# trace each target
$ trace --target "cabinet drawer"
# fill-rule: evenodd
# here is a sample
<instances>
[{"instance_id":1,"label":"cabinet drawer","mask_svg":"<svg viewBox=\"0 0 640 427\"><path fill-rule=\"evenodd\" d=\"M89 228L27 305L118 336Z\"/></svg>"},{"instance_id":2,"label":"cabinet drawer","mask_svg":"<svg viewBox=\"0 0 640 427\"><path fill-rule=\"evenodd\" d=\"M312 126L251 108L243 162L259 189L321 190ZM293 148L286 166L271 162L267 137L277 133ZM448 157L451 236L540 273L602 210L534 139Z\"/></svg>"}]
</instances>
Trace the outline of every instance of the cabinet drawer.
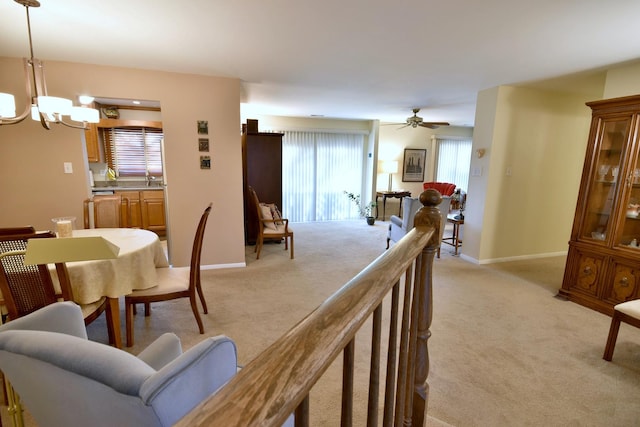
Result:
<instances>
[{"instance_id":1,"label":"cabinet drawer","mask_svg":"<svg viewBox=\"0 0 640 427\"><path fill-rule=\"evenodd\" d=\"M598 284L602 279L605 273L605 267L606 265L602 256L583 252L579 252L574 274L575 280L572 287L572 291L576 291L593 296L598 296Z\"/></svg>"},{"instance_id":2,"label":"cabinet drawer","mask_svg":"<svg viewBox=\"0 0 640 427\"><path fill-rule=\"evenodd\" d=\"M603 299L608 302L616 304L635 298L638 293L638 285L640 282L640 269L636 266L625 263L613 261L610 275L609 276L604 291Z\"/></svg>"}]
</instances>

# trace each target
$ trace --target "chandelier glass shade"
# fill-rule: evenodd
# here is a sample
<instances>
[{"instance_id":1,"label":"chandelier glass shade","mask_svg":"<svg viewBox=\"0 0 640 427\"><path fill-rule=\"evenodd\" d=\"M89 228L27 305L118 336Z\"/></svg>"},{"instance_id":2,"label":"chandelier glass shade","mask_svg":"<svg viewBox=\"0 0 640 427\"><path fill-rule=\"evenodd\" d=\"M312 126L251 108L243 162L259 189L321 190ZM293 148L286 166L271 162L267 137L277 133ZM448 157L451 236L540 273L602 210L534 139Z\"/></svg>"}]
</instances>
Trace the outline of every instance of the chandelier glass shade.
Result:
<instances>
[{"instance_id":1,"label":"chandelier glass shade","mask_svg":"<svg viewBox=\"0 0 640 427\"><path fill-rule=\"evenodd\" d=\"M84 129L87 123L99 123L99 111L89 106L94 100L90 97L81 97L81 106L74 106L71 100L64 98L48 96L43 62L34 57L29 12L29 7L39 7L40 3L36 0L14 0L25 7L29 40L30 58L23 58L25 87L26 106L22 114L16 114L15 95L7 93L0 93L0 126L21 123L29 114L32 119L40 122L44 128L50 129L50 123L61 124L70 127Z\"/></svg>"}]
</instances>

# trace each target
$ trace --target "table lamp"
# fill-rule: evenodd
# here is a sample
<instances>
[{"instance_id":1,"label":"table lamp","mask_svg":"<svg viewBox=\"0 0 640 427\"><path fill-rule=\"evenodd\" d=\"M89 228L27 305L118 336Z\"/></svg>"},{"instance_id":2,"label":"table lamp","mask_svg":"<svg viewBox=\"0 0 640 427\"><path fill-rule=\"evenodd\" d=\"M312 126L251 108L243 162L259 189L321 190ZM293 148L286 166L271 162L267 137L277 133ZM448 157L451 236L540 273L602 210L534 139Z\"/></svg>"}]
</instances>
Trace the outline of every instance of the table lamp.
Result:
<instances>
[{"instance_id":1,"label":"table lamp","mask_svg":"<svg viewBox=\"0 0 640 427\"><path fill-rule=\"evenodd\" d=\"M120 248L102 237L98 236L93 236L89 237L50 238L44 239L28 239L27 246L24 262L26 265L43 264L49 264L67 262L110 259L114 259L118 257Z\"/></svg>"},{"instance_id":2,"label":"table lamp","mask_svg":"<svg viewBox=\"0 0 640 427\"><path fill-rule=\"evenodd\" d=\"M385 173L389 174L389 178L388 191L391 192L392 190L392 174L397 173L398 171L398 161L384 161L382 164L382 169L383 173Z\"/></svg>"}]
</instances>

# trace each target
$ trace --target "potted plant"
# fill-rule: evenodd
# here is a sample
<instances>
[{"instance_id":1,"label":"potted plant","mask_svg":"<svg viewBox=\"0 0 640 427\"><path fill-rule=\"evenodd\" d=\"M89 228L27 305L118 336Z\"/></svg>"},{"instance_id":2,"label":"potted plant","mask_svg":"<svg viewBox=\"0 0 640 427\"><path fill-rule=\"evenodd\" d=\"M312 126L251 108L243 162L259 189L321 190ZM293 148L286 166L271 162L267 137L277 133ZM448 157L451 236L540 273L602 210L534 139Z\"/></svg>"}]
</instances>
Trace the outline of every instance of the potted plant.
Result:
<instances>
[{"instance_id":1,"label":"potted plant","mask_svg":"<svg viewBox=\"0 0 640 427\"><path fill-rule=\"evenodd\" d=\"M355 194L350 192L344 191L344 192L351 201L353 201L356 206L361 217L365 217L368 225L373 225L375 222L375 217L372 216L372 209L378 205L371 201L367 204L363 206L361 202L360 194Z\"/></svg>"}]
</instances>

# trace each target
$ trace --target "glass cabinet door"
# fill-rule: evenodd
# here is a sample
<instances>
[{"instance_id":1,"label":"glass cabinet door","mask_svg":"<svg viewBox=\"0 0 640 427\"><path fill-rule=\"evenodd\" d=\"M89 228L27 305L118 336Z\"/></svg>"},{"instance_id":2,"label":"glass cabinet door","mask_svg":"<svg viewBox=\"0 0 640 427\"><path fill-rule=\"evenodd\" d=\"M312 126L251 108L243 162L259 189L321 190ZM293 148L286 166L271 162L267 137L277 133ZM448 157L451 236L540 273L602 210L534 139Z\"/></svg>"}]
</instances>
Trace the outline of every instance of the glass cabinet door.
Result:
<instances>
[{"instance_id":1,"label":"glass cabinet door","mask_svg":"<svg viewBox=\"0 0 640 427\"><path fill-rule=\"evenodd\" d=\"M621 196L621 215L620 225L616 234L615 245L640 249L640 154L639 147L636 147L634 152L629 156L628 167L620 185L624 187Z\"/></svg>"},{"instance_id":2,"label":"glass cabinet door","mask_svg":"<svg viewBox=\"0 0 640 427\"><path fill-rule=\"evenodd\" d=\"M613 209L617 194L624 184L623 155L628 139L631 123L631 116L601 119L598 125L597 143L595 145L594 161L590 183L587 190L586 210L580 235L585 238L603 242L610 237L615 221ZM640 198L640 187L638 195Z\"/></svg>"}]
</instances>

